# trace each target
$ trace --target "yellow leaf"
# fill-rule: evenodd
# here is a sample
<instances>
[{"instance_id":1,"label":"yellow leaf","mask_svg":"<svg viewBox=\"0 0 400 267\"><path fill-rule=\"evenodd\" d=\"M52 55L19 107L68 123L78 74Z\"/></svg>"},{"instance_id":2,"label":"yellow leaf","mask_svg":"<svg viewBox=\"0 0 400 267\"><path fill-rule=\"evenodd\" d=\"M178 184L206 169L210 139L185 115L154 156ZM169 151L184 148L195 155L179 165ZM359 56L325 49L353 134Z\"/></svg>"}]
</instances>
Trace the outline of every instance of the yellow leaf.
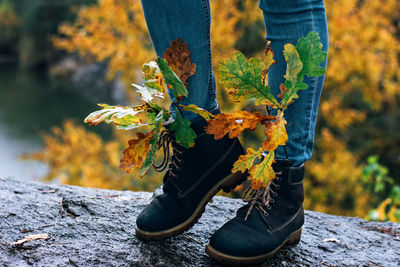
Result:
<instances>
[{"instance_id":1,"label":"yellow leaf","mask_svg":"<svg viewBox=\"0 0 400 267\"><path fill-rule=\"evenodd\" d=\"M266 128L265 133L267 140L262 143L262 147L264 150L271 151L275 150L279 145L285 145L288 140L288 137L287 132L285 126L287 123L283 116L283 112L281 112L277 117L277 121L269 121L269 122L265 124Z\"/></svg>"},{"instance_id":2,"label":"yellow leaf","mask_svg":"<svg viewBox=\"0 0 400 267\"><path fill-rule=\"evenodd\" d=\"M210 120L213 115L211 113L204 109L200 108L197 106L192 104L188 105L182 105L180 104L183 110L190 111L201 116L202 117L206 120Z\"/></svg>"},{"instance_id":3,"label":"yellow leaf","mask_svg":"<svg viewBox=\"0 0 400 267\"><path fill-rule=\"evenodd\" d=\"M253 166L250 171L249 181L250 180L251 181L251 185L254 190L258 190L267 186L269 181L275 178L275 172L272 167L272 165L275 161L274 160L275 155L274 150L267 155L265 157L262 162L258 164Z\"/></svg>"},{"instance_id":4,"label":"yellow leaf","mask_svg":"<svg viewBox=\"0 0 400 267\"><path fill-rule=\"evenodd\" d=\"M123 152L123 156L120 162L119 168L129 173L135 168L139 170L142 165L146 157L146 156L150 149L150 140L152 139L154 132L152 131L146 134L141 133L137 133L137 139L133 139L128 141L129 146Z\"/></svg>"},{"instance_id":5,"label":"yellow leaf","mask_svg":"<svg viewBox=\"0 0 400 267\"><path fill-rule=\"evenodd\" d=\"M260 158L263 152L263 150L262 148L258 148L260 149L256 151L254 149L250 148L247 149L247 154L243 155L240 156L238 160L234 163L232 171L232 173L238 172L239 171L243 173L247 170L251 169L256 158Z\"/></svg>"},{"instance_id":6,"label":"yellow leaf","mask_svg":"<svg viewBox=\"0 0 400 267\"><path fill-rule=\"evenodd\" d=\"M255 129L258 123L264 122L275 119L275 116L264 116L258 113L252 113L245 111L237 111L230 114L218 114L212 119L208 123L206 127L206 132L209 134L214 134L214 138L217 140L222 138L229 132L229 138L234 138L240 135L240 133L246 129L253 130Z\"/></svg>"}]
</instances>

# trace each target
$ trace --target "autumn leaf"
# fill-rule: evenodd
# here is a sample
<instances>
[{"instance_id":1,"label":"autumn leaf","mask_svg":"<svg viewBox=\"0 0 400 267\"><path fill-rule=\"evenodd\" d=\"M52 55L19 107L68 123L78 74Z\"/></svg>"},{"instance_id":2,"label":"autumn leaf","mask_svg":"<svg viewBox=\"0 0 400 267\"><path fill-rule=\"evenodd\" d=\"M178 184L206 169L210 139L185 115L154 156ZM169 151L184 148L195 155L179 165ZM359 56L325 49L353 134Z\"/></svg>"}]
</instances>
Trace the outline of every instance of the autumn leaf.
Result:
<instances>
[{"instance_id":1,"label":"autumn leaf","mask_svg":"<svg viewBox=\"0 0 400 267\"><path fill-rule=\"evenodd\" d=\"M144 64L142 68L142 77L144 80L144 85L149 88L154 89L161 93L165 93L166 86L161 72L156 62L155 61L151 61L151 62Z\"/></svg>"},{"instance_id":2,"label":"autumn leaf","mask_svg":"<svg viewBox=\"0 0 400 267\"><path fill-rule=\"evenodd\" d=\"M191 76L195 75L196 71L196 64L191 63L191 59L190 55L191 53L188 49L187 43L182 41L183 40L179 38L170 42L170 47L166 49L165 54L164 52L163 57L167 62L170 67L188 89L187 79Z\"/></svg>"},{"instance_id":3,"label":"autumn leaf","mask_svg":"<svg viewBox=\"0 0 400 267\"><path fill-rule=\"evenodd\" d=\"M155 120L155 124L153 132L153 135L149 142L150 149L148 151L145 159L140 169L140 172L139 177L142 177L146 175L148 171L151 167L152 166L155 159L157 150L158 148L157 144L159 137L160 132L162 127L164 118L163 113L163 111L160 111L156 117Z\"/></svg>"},{"instance_id":4,"label":"autumn leaf","mask_svg":"<svg viewBox=\"0 0 400 267\"><path fill-rule=\"evenodd\" d=\"M222 138L229 132L229 138L234 138L240 135L245 129L254 130L258 123L275 119L275 116L264 116L258 113L252 113L245 111L237 111L230 114L218 114L214 116L214 118L209 121L205 131L209 134L214 134L214 138L217 140Z\"/></svg>"},{"instance_id":5,"label":"autumn leaf","mask_svg":"<svg viewBox=\"0 0 400 267\"><path fill-rule=\"evenodd\" d=\"M253 58L247 59L241 52L235 52L229 59L223 60L219 63L218 69L220 81L225 87L228 95L233 101L239 101L256 98L256 105L268 105L272 107L277 107L278 104L275 98L270 92L270 87L263 85L262 75L265 64L260 60Z\"/></svg>"},{"instance_id":6,"label":"autumn leaf","mask_svg":"<svg viewBox=\"0 0 400 267\"><path fill-rule=\"evenodd\" d=\"M135 84L130 84L137 89L137 93L141 98L141 99L147 103L153 100L154 97L164 98L165 85L162 74L156 62L152 61L143 65L142 72L142 76L144 80L143 86Z\"/></svg>"},{"instance_id":7,"label":"autumn leaf","mask_svg":"<svg viewBox=\"0 0 400 267\"><path fill-rule=\"evenodd\" d=\"M267 151L272 151L276 149L279 145L285 145L288 140L288 137L287 132L285 126L287 123L284 117L283 116L283 112L280 112L277 117L276 121L269 121L268 123L264 124L266 127L265 134L267 138L267 140L262 143L262 149L266 150Z\"/></svg>"},{"instance_id":8,"label":"autumn leaf","mask_svg":"<svg viewBox=\"0 0 400 267\"><path fill-rule=\"evenodd\" d=\"M315 32L309 32L306 37L300 38L296 45L296 49L298 53L303 64L303 68L299 76L299 80L302 81L305 74L309 77L316 77L321 76L325 73L325 69L319 65L326 59L327 53L322 50L322 44L320 41L319 33Z\"/></svg>"},{"instance_id":9,"label":"autumn leaf","mask_svg":"<svg viewBox=\"0 0 400 267\"><path fill-rule=\"evenodd\" d=\"M27 242L29 242L37 240L46 240L50 238L50 235L48 234L36 234L32 235L28 235L26 236L22 239L15 242L9 243L7 244L14 245L21 245Z\"/></svg>"},{"instance_id":10,"label":"autumn leaf","mask_svg":"<svg viewBox=\"0 0 400 267\"><path fill-rule=\"evenodd\" d=\"M271 152L265 156L262 162L252 167L249 173L250 175L248 179L251 181L253 190L257 190L263 188L267 186L269 181L275 178L275 172L272 167L272 165L275 161L274 162L275 152L273 151Z\"/></svg>"},{"instance_id":11,"label":"autumn leaf","mask_svg":"<svg viewBox=\"0 0 400 267\"><path fill-rule=\"evenodd\" d=\"M232 171L232 173L238 172L239 171L243 173L247 170L250 170L253 166L254 162L257 158L259 159L264 151L261 147L256 152L253 148L248 148L245 155L241 155L238 160L234 163Z\"/></svg>"},{"instance_id":12,"label":"autumn leaf","mask_svg":"<svg viewBox=\"0 0 400 267\"><path fill-rule=\"evenodd\" d=\"M269 85L268 84L268 75L267 77L268 70L270 66L277 63L273 58L274 54L271 46L271 42L269 41L268 40L267 45L264 55L264 64L265 66L262 72L262 84L265 86Z\"/></svg>"},{"instance_id":13,"label":"autumn leaf","mask_svg":"<svg viewBox=\"0 0 400 267\"><path fill-rule=\"evenodd\" d=\"M192 128L190 127L191 123L191 121L187 119L183 118L180 112L176 112L176 117L173 123L171 124L169 129L173 132L174 132L175 138L177 143L185 147L186 148L190 148L194 146L195 142L196 134Z\"/></svg>"},{"instance_id":14,"label":"autumn leaf","mask_svg":"<svg viewBox=\"0 0 400 267\"><path fill-rule=\"evenodd\" d=\"M188 91L186 87L179 78L171 69L165 59L158 57L157 59L157 63L163 76L165 81L168 85L168 88L172 90L173 95L178 103L182 97L187 97L188 95Z\"/></svg>"},{"instance_id":15,"label":"autumn leaf","mask_svg":"<svg viewBox=\"0 0 400 267\"><path fill-rule=\"evenodd\" d=\"M90 126L97 125L103 121L107 123L112 123L116 124L118 129L123 129L127 130L143 126L142 122L139 117L135 116L143 110L136 110L131 107L116 106L112 106L105 104L97 104L104 109L93 112L86 117L84 121L85 123L89 123Z\"/></svg>"},{"instance_id":16,"label":"autumn leaf","mask_svg":"<svg viewBox=\"0 0 400 267\"><path fill-rule=\"evenodd\" d=\"M296 47L291 44L285 44L283 53L287 64L286 73L284 76L285 80L286 78L285 84L288 88L292 88L297 82L298 78L297 79L298 74L302 71L303 65L300 59L300 57L296 49Z\"/></svg>"},{"instance_id":17,"label":"autumn leaf","mask_svg":"<svg viewBox=\"0 0 400 267\"><path fill-rule=\"evenodd\" d=\"M134 169L140 169L146 156L150 149L150 141L153 137L155 131L151 131L146 134L140 132L136 133L137 139L132 139L128 141L129 146L123 151L123 156L120 161L120 166L118 167L128 173L130 173Z\"/></svg>"},{"instance_id":18,"label":"autumn leaf","mask_svg":"<svg viewBox=\"0 0 400 267\"><path fill-rule=\"evenodd\" d=\"M211 113L204 109L198 107L198 106L191 104L189 105L180 105L182 108L182 110L189 111L190 111L201 116L202 117L206 120L210 120L213 116Z\"/></svg>"}]
</instances>

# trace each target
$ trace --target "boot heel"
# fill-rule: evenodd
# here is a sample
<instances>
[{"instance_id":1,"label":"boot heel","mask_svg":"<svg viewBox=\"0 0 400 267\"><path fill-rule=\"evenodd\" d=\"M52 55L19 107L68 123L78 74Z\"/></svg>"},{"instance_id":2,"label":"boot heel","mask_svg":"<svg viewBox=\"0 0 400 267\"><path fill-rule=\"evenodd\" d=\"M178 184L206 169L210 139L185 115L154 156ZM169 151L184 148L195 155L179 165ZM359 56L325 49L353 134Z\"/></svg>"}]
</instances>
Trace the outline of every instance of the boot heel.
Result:
<instances>
[{"instance_id":1,"label":"boot heel","mask_svg":"<svg viewBox=\"0 0 400 267\"><path fill-rule=\"evenodd\" d=\"M226 193L228 193L231 191L246 180L247 178L247 173L237 172L229 175L221 185L221 189Z\"/></svg>"},{"instance_id":2,"label":"boot heel","mask_svg":"<svg viewBox=\"0 0 400 267\"><path fill-rule=\"evenodd\" d=\"M300 242L302 229L301 227L300 229L291 234L288 239L286 243L286 245L293 246L291 245L296 245Z\"/></svg>"}]
</instances>

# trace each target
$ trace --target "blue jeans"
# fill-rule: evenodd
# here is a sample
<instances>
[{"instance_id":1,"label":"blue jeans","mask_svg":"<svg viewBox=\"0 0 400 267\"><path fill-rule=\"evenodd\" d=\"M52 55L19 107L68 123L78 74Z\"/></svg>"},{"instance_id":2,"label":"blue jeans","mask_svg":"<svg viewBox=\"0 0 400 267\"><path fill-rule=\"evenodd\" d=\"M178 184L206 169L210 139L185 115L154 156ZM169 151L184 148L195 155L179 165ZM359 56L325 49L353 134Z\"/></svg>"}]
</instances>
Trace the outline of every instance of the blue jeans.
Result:
<instances>
[{"instance_id":1,"label":"blue jeans","mask_svg":"<svg viewBox=\"0 0 400 267\"><path fill-rule=\"evenodd\" d=\"M210 36L210 11L209 0L141 0L149 32L157 55L161 56L169 46L170 41L180 38L188 43L188 47L191 52L192 61L197 65L196 74L188 79L189 97L182 100L182 104L195 104L212 112L218 111L218 105L216 99L216 85L212 67ZM283 76L286 71L286 63L282 52L284 44L289 43L296 44L298 39L311 31L319 32L324 51L328 51L328 30L324 4L323 0L259 0L259 7L263 13L267 39L271 41L277 64L272 66L268 73L269 84L276 96L279 90L279 86L284 80ZM298 166L311 158L314 141L314 135L319 101L325 76L314 78L306 78L305 81L310 87L306 90L299 91L299 98L291 105L285 113L285 117L288 122L287 128L289 140L286 146L289 159L294 161L294 165ZM278 147L276 158L286 158L283 147ZM194 115L189 113L184 116L189 119L195 119ZM322 65L326 68L326 61Z\"/></svg>"}]
</instances>

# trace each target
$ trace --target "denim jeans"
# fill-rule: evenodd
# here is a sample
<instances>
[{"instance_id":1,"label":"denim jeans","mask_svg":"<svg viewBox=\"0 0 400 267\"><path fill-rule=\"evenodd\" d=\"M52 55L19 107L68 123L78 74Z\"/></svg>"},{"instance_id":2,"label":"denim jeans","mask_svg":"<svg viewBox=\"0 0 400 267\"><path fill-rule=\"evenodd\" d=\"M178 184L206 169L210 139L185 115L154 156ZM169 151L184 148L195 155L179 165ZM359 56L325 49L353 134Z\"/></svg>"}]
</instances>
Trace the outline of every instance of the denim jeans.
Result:
<instances>
[{"instance_id":1,"label":"denim jeans","mask_svg":"<svg viewBox=\"0 0 400 267\"><path fill-rule=\"evenodd\" d=\"M161 56L169 46L171 41L179 38L188 43L188 47L191 52L192 61L197 65L196 74L188 79L189 97L182 99L182 104L195 104L212 112L218 109L216 98L216 85L212 67L210 36L210 26L211 22L209 0L142 0L142 4L148 29L157 55ZM286 63L282 52L284 44L289 43L296 44L297 40L311 31L319 32L324 51L328 51L328 31L324 4L323 0L260 0L258 6L263 14L266 31L266 38L271 41L275 59L278 63L270 68L268 75L269 83L276 96L279 90L279 86L284 80L283 76L286 71ZM311 157L313 147L315 127L319 101L325 76L313 78L306 78L305 82L310 86L307 90L298 91L299 98L291 105L285 113L285 117L288 122L287 128L289 139L286 148L289 159L294 161L294 166L299 166ZM278 147L276 158L286 158L283 147ZM184 116L189 119L195 119L193 114L189 113ZM326 69L326 61L322 64Z\"/></svg>"}]
</instances>

